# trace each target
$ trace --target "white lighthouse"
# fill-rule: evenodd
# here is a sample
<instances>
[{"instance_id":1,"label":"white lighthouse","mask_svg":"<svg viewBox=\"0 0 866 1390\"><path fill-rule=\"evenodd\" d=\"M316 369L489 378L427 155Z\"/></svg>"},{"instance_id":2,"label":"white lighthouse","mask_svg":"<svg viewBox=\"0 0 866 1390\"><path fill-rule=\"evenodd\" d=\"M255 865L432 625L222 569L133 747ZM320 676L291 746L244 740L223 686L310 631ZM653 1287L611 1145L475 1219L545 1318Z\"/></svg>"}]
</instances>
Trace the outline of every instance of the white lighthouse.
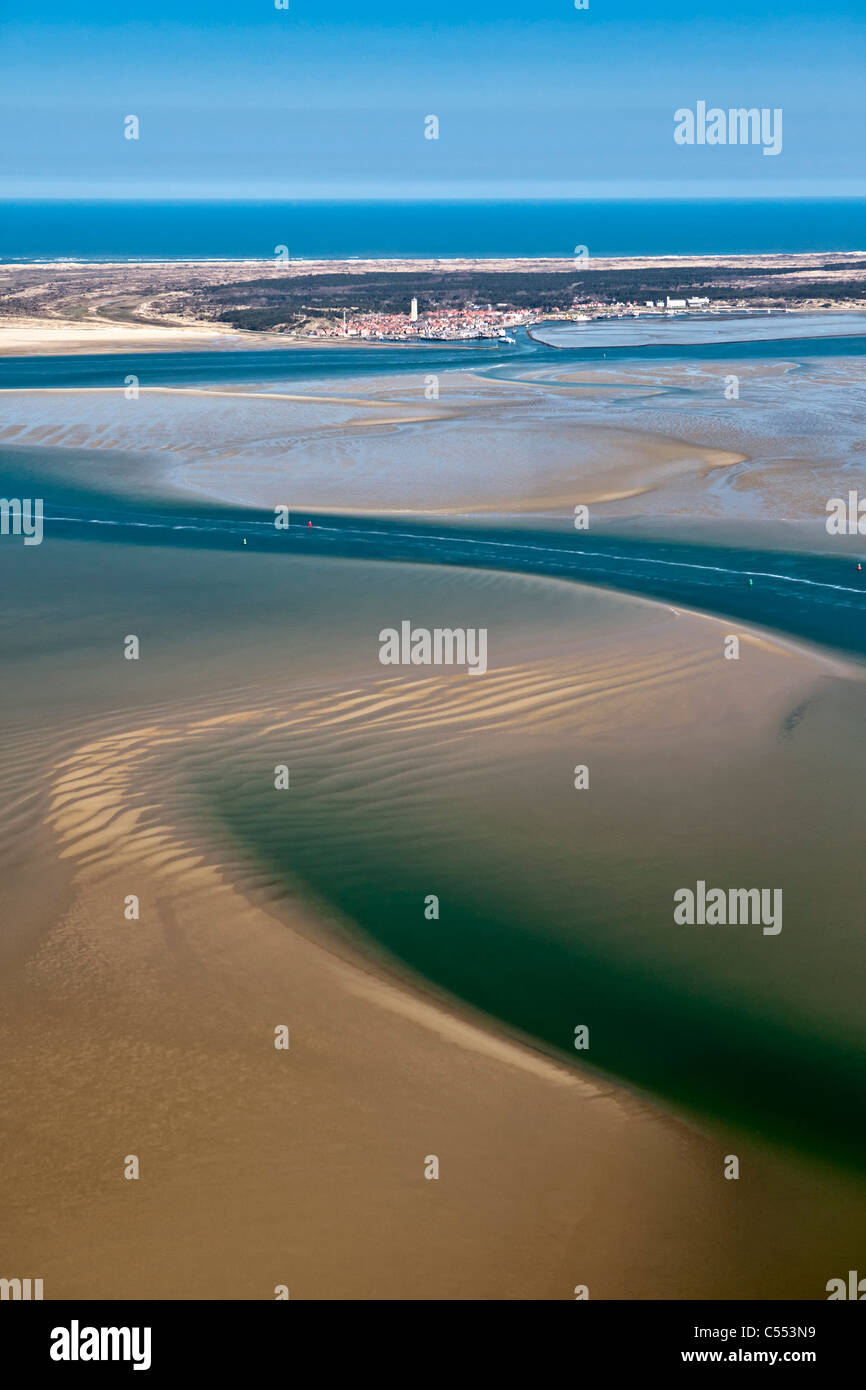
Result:
<instances>
[{"instance_id":1,"label":"white lighthouse","mask_svg":"<svg viewBox=\"0 0 866 1390\"><path fill-rule=\"evenodd\" d=\"M413 322L417 321L418 317L418 304L417 297L412 296L410 310L410 320Z\"/></svg>"}]
</instances>

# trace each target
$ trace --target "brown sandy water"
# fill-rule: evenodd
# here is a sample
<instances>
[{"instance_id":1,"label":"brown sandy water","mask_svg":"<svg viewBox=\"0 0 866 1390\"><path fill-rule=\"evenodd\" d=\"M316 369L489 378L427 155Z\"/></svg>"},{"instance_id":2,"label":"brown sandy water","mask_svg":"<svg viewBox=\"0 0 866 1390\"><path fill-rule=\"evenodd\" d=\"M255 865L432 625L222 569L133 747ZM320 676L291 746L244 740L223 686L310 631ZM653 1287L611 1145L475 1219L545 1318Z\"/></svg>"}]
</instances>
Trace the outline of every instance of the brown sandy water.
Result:
<instances>
[{"instance_id":1,"label":"brown sandy water","mask_svg":"<svg viewBox=\"0 0 866 1390\"><path fill-rule=\"evenodd\" d=\"M665 1022L677 995L736 1034L739 1015L791 1040L791 1069L802 1068L806 1125L817 1081L834 1083L833 1058L863 1042L856 990L863 967L857 891L858 837L848 815L864 773L855 736L864 687L854 669L746 633L740 663L722 661L723 624L557 583L494 575L54 542L26 555L0 550L8 592L3 638L17 658L4 685L3 983L5 1272L44 1277L46 1297L270 1297L281 1282L298 1298L567 1298L584 1282L593 1297L818 1298L861 1248L866 1212L862 1180L811 1136L799 1146L737 1110L741 1087L715 1079L710 1099L616 1081L603 1059L626 1033L623 1015L578 989L567 1021L591 1023L590 1053L571 1056L488 1001L513 1002L517 965L542 941L568 951L605 1000L612 980L661 1010L639 1051L673 1035L684 1075L700 1076L704 1039ZM708 880L736 873L782 876L787 903L783 934L672 928L669 893L706 867ZM381 668L377 631L403 618L488 626L491 658L487 676ZM453 931L486 915L488 937L458 942ZM123 636L140 634L142 659L123 661ZM273 791L273 767L291 765L290 791ZM591 790L573 790L574 764L590 765ZM441 894L440 922L423 918L426 893ZM740 1155L741 1180L725 1182L723 1160ZM272 1046L278 1024L292 1030L288 1053ZM141 1179L124 1181L124 1159L140 1157ZM427 1155L440 1157L440 1181L423 1179ZM139 921L123 918L128 893L141 901ZM447 976L462 946L469 974Z\"/></svg>"}]
</instances>

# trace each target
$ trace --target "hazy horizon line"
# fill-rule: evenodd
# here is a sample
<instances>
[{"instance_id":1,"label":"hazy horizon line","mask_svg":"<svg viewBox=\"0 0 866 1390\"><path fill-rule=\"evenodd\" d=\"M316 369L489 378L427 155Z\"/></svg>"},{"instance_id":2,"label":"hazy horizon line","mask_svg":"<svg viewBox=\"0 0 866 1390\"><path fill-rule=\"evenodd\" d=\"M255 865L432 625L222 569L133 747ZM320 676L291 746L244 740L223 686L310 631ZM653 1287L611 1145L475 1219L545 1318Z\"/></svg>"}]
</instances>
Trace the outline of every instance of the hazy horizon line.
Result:
<instances>
[{"instance_id":1,"label":"hazy horizon line","mask_svg":"<svg viewBox=\"0 0 866 1390\"><path fill-rule=\"evenodd\" d=\"M411 204L438 203L444 204L557 203L596 202L600 203L699 202L866 202L866 191L859 193L695 193L620 194L616 195L586 194L509 194L473 196L432 194L392 195L249 194L245 195L225 194L196 195L176 194L147 195L125 194L50 194L32 195L0 193L0 203L151 203L155 204L270 203L352 204L403 203Z\"/></svg>"}]
</instances>

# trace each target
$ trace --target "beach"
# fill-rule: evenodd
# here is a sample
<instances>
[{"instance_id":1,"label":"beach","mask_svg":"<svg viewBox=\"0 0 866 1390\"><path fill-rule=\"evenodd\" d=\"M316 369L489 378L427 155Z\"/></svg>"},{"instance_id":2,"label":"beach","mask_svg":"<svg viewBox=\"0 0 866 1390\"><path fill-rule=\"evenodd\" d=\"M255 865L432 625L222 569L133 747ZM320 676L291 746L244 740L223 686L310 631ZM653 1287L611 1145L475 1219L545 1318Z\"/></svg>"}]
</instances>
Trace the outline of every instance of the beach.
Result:
<instances>
[{"instance_id":1,"label":"beach","mask_svg":"<svg viewBox=\"0 0 866 1390\"><path fill-rule=\"evenodd\" d=\"M357 294L368 280L393 282L407 298L417 286L432 282L435 294L461 278L505 293L525 279L540 292L550 278L561 280L564 302L571 303L566 287L587 289L599 278L618 277L635 292L643 279L695 276L698 287L715 286L714 301L726 306L722 315L701 313L696 324L684 318L675 325L688 342L707 337L801 336L805 333L849 334L861 331L866 305L866 269L860 252L659 255L594 255L585 259L588 247L575 247L575 255L331 256L293 255L281 244L273 256L116 258L6 261L0 248L0 355L176 350L204 347L277 347L310 339L284 321L276 331L239 331L225 311L234 303L232 291L240 291L242 302L261 290L278 301L298 281L317 303L327 302L334 280L341 280ZM539 310L530 316L542 340L556 343L577 333L588 346L600 331L605 342L652 340L655 333L670 337L662 309L666 300L629 303L627 319L576 324L563 314L548 329ZM756 308L749 297L761 286L774 310ZM319 346L333 346L340 338L320 338ZM743 314L750 315L745 334L741 333ZM785 310L797 310L789 322Z\"/></svg>"},{"instance_id":2,"label":"beach","mask_svg":"<svg viewBox=\"0 0 866 1390\"><path fill-rule=\"evenodd\" d=\"M8 909L0 1015L7 1081L5 1230L9 1267L40 1270L49 1298L270 1299L279 1287L302 1299L575 1299L816 1299L866 1228L861 1133L852 1120L863 1081L857 801L862 780L863 655L839 651L689 605L498 565L403 563L375 550L376 524L461 523L476 537L574 534L574 507L588 505L592 532L632 547L687 536L699 572L722 542L831 552L823 506L861 466L862 360L853 337L808 332L798 339L677 344L678 357L587 358L523 337L515 354L474 349L204 346L137 352L134 334L101 354L8 358L0 372L0 444L5 492L46 499L44 544L4 537L0 569L8 594L3 863ZM676 925L673 894L697 882L778 887L786 904L781 929ZM379 634L403 623L487 633L488 668L477 681L462 669L383 666ZM284 505L295 526L356 517L365 557L260 553L254 531Z\"/></svg>"},{"instance_id":3,"label":"beach","mask_svg":"<svg viewBox=\"0 0 866 1390\"><path fill-rule=\"evenodd\" d=\"M194 380L183 386L171 377L176 353L127 353L92 359L87 385L59 387L49 362L33 359L32 386L13 386L0 397L0 441L9 446L68 450L87 450L148 460L144 473L164 488L268 510L280 504L320 510L498 519L509 518L521 525L571 525L576 505L591 508L590 525L636 534L649 524L655 534L701 533L736 544L827 548L826 501L855 485L862 469L864 389L856 336L822 333L827 323L804 316L802 339L762 346L762 320L741 321L742 341L675 347L682 359L640 357L640 345L616 360L581 356L582 332L572 329L578 353L523 341L517 353L480 347L381 347L294 346L198 351ZM667 324L675 344L682 336L682 325ZM615 346L621 329L608 325Z\"/></svg>"},{"instance_id":4,"label":"beach","mask_svg":"<svg viewBox=\"0 0 866 1390\"><path fill-rule=\"evenodd\" d=\"M793 913L778 942L739 928L737 940L671 937L668 853L700 806L708 877L714 870L712 845L730 835L730 798L744 835L733 851L746 866L750 825L764 824L763 796L779 797L778 771L806 780L862 708L862 680L847 667L755 636L740 678L719 685L719 623L550 581L245 556L229 568L224 556L57 542L21 592L22 621L40 634L3 696L15 712L7 777L6 883L20 929L4 939L3 1039L12 1126L5 1135L7 1260L44 1271L47 1297L269 1298L284 1283L294 1298L568 1298L584 1283L593 1298L821 1297L815 1270L834 1266L852 1238L861 1182L852 1171L733 1120L739 1088L727 1086L728 1119L713 1119L688 1102L656 1104L601 1065L614 1037L626 1051L626 1016L600 1001L629 977L667 979L700 1010L704 1060L691 1069L697 1091L725 1090L725 1035L739 1015L771 1016L802 1035L802 1060L860 1030L855 990L846 1009L837 953L859 951L856 920L835 916L836 953L798 917L796 877L809 881L809 832L790 784L774 851ZM488 624L495 653L487 683L423 673L388 678L376 659L377 616L397 604L419 619L454 608ZM559 933L579 973L562 1024L589 1023L591 1050L580 1058L478 1006L528 970L526 1005L557 1020L562 961L551 975L532 953ZM534 922L513 902L524 868L553 853L547 819L559 825L556 856L533 884ZM696 1038L660 991L654 1028L694 1051ZM647 790L660 779L693 785L670 825ZM291 761L293 784L278 818L260 810L280 759ZM778 731L805 700L814 711L795 734L796 771ZM600 938L591 875L617 892ZM140 628L144 653L138 665L121 660L120 636ZM394 923L384 941L363 928L377 902ZM447 979L457 933L473 979ZM571 766L579 756L592 767L591 791L574 792ZM725 1184L722 1160L739 1153L744 1181ZM441 922L424 921L423 895L440 891ZM480 930L478 900L498 924L496 946ZM621 860L612 880L603 869L614 832ZM126 1155L140 1157L141 1181L124 1182ZM644 1016L638 1057L655 1053ZM290 1049L275 1051L274 1029L289 1027ZM140 898L139 919L123 916L128 893ZM440 1159L438 1182L423 1177L429 1154ZM749 765L750 814L743 813L744 768ZM785 1105L769 1093L762 1102L778 1118ZM848 757L833 774L859 779ZM768 978L764 952L782 946ZM846 957L852 983L863 963ZM557 909L564 888L574 912Z\"/></svg>"},{"instance_id":5,"label":"beach","mask_svg":"<svg viewBox=\"0 0 866 1390\"><path fill-rule=\"evenodd\" d=\"M477 5L434 14L404 6L174 6L154 0L144 8L11 8L0 120L0 725L3 729L0 789L0 1294L14 1365L97 1364L211 1382L269 1364L320 1335L353 1304L363 1322L378 1303L581 1302L578 1372L595 1361L631 1379L689 1364L810 1364L836 1380L857 1363L855 1317L823 1305L866 1299L866 955L862 883L866 697L866 182L862 172L864 10L833 0L815 8Z\"/></svg>"}]
</instances>

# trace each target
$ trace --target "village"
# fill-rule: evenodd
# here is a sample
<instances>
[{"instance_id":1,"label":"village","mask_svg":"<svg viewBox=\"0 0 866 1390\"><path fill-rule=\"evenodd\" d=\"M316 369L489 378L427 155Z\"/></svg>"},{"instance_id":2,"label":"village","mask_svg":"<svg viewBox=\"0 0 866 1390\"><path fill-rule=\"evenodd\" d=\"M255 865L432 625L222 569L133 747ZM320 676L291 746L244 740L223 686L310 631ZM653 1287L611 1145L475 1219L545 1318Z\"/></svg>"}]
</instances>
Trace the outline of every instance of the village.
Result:
<instances>
[{"instance_id":1,"label":"village","mask_svg":"<svg viewBox=\"0 0 866 1390\"><path fill-rule=\"evenodd\" d=\"M426 313L419 313L417 298L412 297L408 313L360 312L347 310L329 326L318 323L310 328L304 336L323 338L352 338L365 340L398 341L508 339L508 329L533 323L546 316L541 310L516 310L509 306L471 304L458 308L439 307Z\"/></svg>"},{"instance_id":2,"label":"village","mask_svg":"<svg viewBox=\"0 0 866 1390\"><path fill-rule=\"evenodd\" d=\"M676 317L710 313L767 313L766 307L758 308L744 300L710 301L709 296L690 296L683 299L666 295L664 299L637 301L576 300L568 307L556 309L538 307L519 310L504 304L471 304L458 308L439 307L419 314L417 297L412 298L408 313L359 312L355 309L345 309L329 323L321 318L303 332L303 336L311 338L398 342L411 341L492 339L512 344L509 329L554 321L588 322L600 318Z\"/></svg>"}]
</instances>

